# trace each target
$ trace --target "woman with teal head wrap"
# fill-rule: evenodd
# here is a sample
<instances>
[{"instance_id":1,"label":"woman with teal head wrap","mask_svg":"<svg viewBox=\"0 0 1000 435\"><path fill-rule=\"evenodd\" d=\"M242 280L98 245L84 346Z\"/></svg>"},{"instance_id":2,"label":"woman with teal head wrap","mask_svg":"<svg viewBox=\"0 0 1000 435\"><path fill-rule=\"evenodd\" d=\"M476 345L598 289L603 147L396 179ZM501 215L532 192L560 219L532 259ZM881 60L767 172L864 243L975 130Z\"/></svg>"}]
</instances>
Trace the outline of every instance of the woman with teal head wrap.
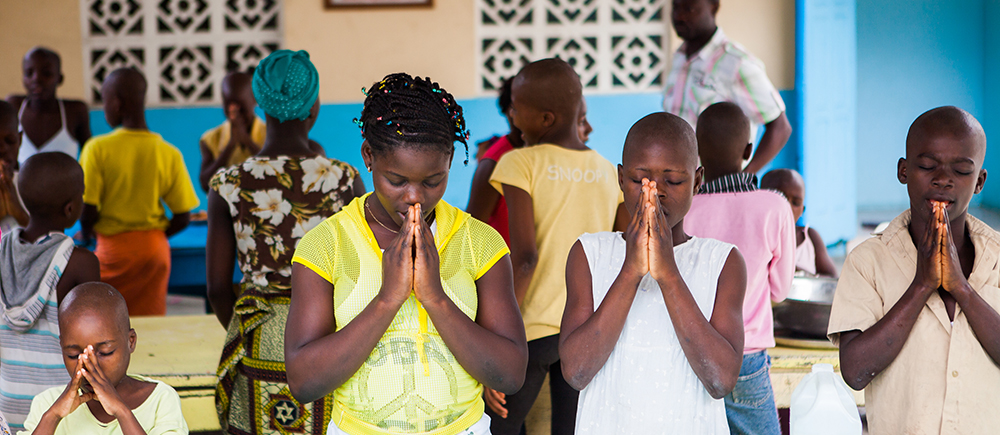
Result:
<instances>
[{"instance_id":1,"label":"woman with teal head wrap","mask_svg":"<svg viewBox=\"0 0 1000 435\"><path fill-rule=\"evenodd\" d=\"M207 275L208 298L219 320L228 329L218 371L219 380L216 391L216 408L223 433L258 435L278 433L325 434L334 405L330 396L307 403L301 403L292 397L285 379L284 334L291 294L291 262L295 246L305 233L338 211L364 189L357 170L346 163L323 156L320 147L309 139L309 131L318 113L318 75L305 51L279 50L261 61L253 76L252 87L258 104L267 115L266 136L259 152L242 163L220 170L211 180L208 195ZM243 276L239 291L233 292L232 278L234 263L238 263Z\"/></svg>"},{"instance_id":2,"label":"woman with teal head wrap","mask_svg":"<svg viewBox=\"0 0 1000 435\"><path fill-rule=\"evenodd\" d=\"M252 83L253 92L259 107L268 115L275 118L280 122L291 120L307 120L310 110L318 98L319 86L318 72L310 60L308 51L277 50L261 61L254 73Z\"/></svg>"}]
</instances>

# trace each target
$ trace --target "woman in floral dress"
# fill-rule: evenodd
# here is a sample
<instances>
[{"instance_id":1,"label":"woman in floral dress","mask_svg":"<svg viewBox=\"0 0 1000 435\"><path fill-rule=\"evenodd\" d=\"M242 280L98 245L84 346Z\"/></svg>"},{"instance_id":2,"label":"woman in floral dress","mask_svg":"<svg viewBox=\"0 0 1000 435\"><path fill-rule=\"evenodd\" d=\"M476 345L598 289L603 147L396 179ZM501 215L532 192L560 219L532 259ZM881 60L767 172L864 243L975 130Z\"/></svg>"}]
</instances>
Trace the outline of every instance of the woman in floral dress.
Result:
<instances>
[{"instance_id":1,"label":"woman in floral dress","mask_svg":"<svg viewBox=\"0 0 1000 435\"><path fill-rule=\"evenodd\" d=\"M226 433L237 434L298 433L325 434L332 405L326 398L300 405L292 396L286 384L283 343L291 286L291 261L296 244L305 233L336 212L355 197L354 185L359 173L348 164L316 155L308 146L308 131L318 112L318 80L307 53L281 50L262 60L253 77L254 95L267 117L267 135L260 153L241 164L221 171L212 178L208 201L209 215L207 254L208 295L215 313L228 332L219 367L216 404L221 426ZM232 286L233 266L237 258L243 275L239 288Z\"/></svg>"}]
</instances>

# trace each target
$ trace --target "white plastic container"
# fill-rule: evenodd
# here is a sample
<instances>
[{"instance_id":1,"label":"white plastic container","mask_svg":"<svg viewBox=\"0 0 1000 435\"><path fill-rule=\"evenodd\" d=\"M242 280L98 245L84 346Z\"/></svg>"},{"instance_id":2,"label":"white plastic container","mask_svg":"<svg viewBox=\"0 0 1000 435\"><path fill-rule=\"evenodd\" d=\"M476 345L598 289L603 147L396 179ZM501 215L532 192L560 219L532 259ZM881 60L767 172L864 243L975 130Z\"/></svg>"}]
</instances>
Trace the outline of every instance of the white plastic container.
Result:
<instances>
[{"instance_id":1,"label":"white plastic container","mask_svg":"<svg viewBox=\"0 0 1000 435\"><path fill-rule=\"evenodd\" d=\"M860 416L851 391L840 375L834 372L832 364L820 364L812 365L812 372L803 378L792 394L790 412L790 435L860 435L862 431Z\"/></svg>"}]
</instances>

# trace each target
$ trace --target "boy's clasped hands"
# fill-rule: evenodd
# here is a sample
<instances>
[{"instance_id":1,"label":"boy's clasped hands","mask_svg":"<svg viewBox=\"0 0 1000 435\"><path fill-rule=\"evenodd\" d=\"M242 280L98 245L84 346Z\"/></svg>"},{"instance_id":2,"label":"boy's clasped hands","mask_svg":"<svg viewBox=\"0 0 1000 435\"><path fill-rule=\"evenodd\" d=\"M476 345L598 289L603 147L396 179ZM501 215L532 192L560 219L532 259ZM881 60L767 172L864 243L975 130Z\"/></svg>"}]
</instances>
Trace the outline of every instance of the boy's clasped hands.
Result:
<instances>
[{"instance_id":1,"label":"boy's clasped hands","mask_svg":"<svg viewBox=\"0 0 1000 435\"><path fill-rule=\"evenodd\" d=\"M88 346L77 358L75 374L63 393L48 411L60 420L73 412L81 405L96 399L101 405L106 413L117 419L125 413L131 414L131 410L124 402L101 368L94 350L93 346ZM85 379L88 384L83 384Z\"/></svg>"},{"instance_id":2,"label":"boy's clasped hands","mask_svg":"<svg viewBox=\"0 0 1000 435\"><path fill-rule=\"evenodd\" d=\"M927 225L925 235L922 242L919 246L919 258L917 264L916 280L931 290L942 288L946 291L953 292L962 288L968 286L951 233L951 229L947 209L947 203L940 201L931 201L932 215Z\"/></svg>"},{"instance_id":3,"label":"boy's clasped hands","mask_svg":"<svg viewBox=\"0 0 1000 435\"><path fill-rule=\"evenodd\" d=\"M431 229L424 219L420 203L409 207L397 236L383 252L383 292L393 301L401 305L412 292L422 304L448 297L444 292L441 283L439 263L440 259Z\"/></svg>"},{"instance_id":4,"label":"boy's clasped hands","mask_svg":"<svg viewBox=\"0 0 1000 435\"><path fill-rule=\"evenodd\" d=\"M674 257L674 244L672 230L663 209L660 204L656 182L643 178L639 202L625 233L626 247L626 253L625 268L630 269L635 276L641 277L648 273L657 281L669 277L679 276Z\"/></svg>"}]
</instances>

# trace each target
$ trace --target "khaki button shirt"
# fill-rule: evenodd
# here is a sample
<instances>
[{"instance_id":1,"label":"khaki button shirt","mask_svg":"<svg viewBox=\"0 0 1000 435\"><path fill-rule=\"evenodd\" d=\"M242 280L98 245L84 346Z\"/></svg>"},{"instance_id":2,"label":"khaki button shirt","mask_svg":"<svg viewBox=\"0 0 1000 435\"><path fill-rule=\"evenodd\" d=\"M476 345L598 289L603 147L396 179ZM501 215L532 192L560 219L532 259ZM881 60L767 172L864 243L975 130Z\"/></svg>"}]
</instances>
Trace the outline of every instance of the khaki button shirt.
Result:
<instances>
[{"instance_id":1,"label":"khaki button shirt","mask_svg":"<svg viewBox=\"0 0 1000 435\"><path fill-rule=\"evenodd\" d=\"M927 301L898 356L884 371L876 376L865 390L867 414L871 434L1000 434L1000 368L985 351L960 306L956 306L954 323L949 320L944 303L935 291ZM828 331L830 340L839 345L840 332L868 329L883 317L908 289L916 272L917 251L908 231L910 212L906 211L892 221L886 230L858 246L847 258L835 295ZM969 283L989 305L996 309L1000 306L1000 289L998 285L998 254L1000 250L1000 234L976 218L967 216L967 225L976 255ZM998 331L983 340L998 340Z\"/></svg>"}]
</instances>

